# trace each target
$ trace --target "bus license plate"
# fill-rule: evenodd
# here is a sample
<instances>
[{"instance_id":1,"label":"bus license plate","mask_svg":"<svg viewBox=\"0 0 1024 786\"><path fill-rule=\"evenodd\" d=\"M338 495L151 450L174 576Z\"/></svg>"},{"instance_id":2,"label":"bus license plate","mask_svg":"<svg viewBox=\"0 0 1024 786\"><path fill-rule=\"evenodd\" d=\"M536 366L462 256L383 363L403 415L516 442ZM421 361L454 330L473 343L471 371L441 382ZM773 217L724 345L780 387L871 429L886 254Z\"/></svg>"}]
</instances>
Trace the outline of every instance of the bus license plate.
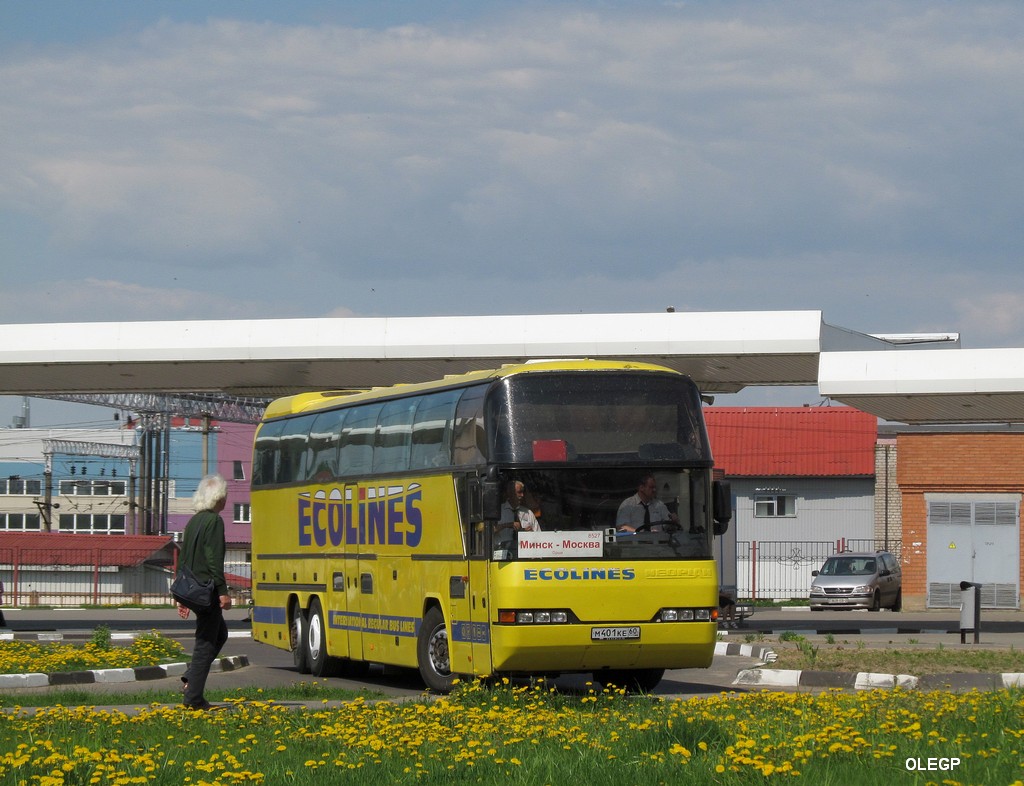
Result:
<instances>
[{"instance_id":1,"label":"bus license plate","mask_svg":"<svg viewBox=\"0 0 1024 786\"><path fill-rule=\"evenodd\" d=\"M619 640L640 639L640 626L627 626L625 627L593 627L591 636L592 640Z\"/></svg>"}]
</instances>

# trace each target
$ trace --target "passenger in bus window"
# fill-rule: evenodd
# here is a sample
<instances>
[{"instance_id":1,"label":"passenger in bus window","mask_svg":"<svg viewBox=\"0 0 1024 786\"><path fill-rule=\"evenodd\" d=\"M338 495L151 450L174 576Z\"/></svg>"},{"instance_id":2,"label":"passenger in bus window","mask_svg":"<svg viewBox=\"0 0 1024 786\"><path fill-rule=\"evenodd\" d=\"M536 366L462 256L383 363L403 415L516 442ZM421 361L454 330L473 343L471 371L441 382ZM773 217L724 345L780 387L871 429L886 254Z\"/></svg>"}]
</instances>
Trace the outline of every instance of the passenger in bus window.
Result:
<instances>
[{"instance_id":1,"label":"passenger in bus window","mask_svg":"<svg viewBox=\"0 0 1024 786\"><path fill-rule=\"evenodd\" d=\"M645 474L640 479L636 493L622 502L619 507L616 519L616 529L621 532L658 531L665 529L673 529L678 526L678 517L669 511L666 505L657 498L657 483L653 475Z\"/></svg>"},{"instance_id":2,"label":"passenger in bus window","mask_svg":"<svg viewBox=\"0 0 1024 786\"><path fill-rule=\"evenodd\" d=\"M524 483L520 481L509 481L506 487L506 500L503 504L500 518L497 527L502 540L512 539L514 531L541 531L541 526L534 513L525 504L526 491Z\"/></svg>"}]
</instances>

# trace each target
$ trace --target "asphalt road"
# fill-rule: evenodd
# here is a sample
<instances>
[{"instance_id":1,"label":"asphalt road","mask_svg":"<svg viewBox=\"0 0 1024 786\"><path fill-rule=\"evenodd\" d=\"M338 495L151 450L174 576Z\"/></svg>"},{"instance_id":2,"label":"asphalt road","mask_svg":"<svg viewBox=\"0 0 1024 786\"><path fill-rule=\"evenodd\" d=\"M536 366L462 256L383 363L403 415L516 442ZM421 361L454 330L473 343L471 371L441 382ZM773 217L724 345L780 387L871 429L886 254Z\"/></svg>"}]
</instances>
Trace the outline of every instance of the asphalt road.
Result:
<instances>
[{"instance_id":1,"label":"asphalt road","mask_svg":"<svg viewBox=\"0 0 1024 786\"><path fill-rule=\"evenodd\" d=\"M935 641L954 646L959 645L959 611L953 610L922 612L810 612L805 608L759 610L739 628L722 636L728 641L770 647L784 631L794 631L811 638L858 636L868 644ZM186 649L192 648L193 620L182 621L173 609L64 609L60 610L4 609L8 630L19 638L55 636L58 632L65 638L87 638L98 625L107 624L115 637L154 630L181 640ZM209 689L227 693L239 687L257 685L272 691L274 687L318 680L294 670L290 653L252 640L245 610L232 610L226 615L231 635L221 655L246 655L249 665L241 670L211 673ZM687 697L713 694L729 690L746 690L731 685L738 671L754 666L758 659L743 655L719 655L708 669L675 670L668 672L655 693L669 697ZM354 690L367 690L394 697L421 696L425 690L416 670L375 667L362 679L335 678L318 681ZM1024 640L1024 613L982 610L981 647L1020 647ZM176 677L139 683L111 683L80 686L93 692L114 694L143 688L166 689L178 687ZM556 681L559 689L586 692L588 676L571 675Z\"/></svg>"},{"instance_id":2,"label":"asphalt road","mask_svg":"<svg viewBox=\"0 0 1024 786\"><path fill-rule=\"evenodd\" d=\"M868 633L896 628L913 631L930 630L956 631L959 627L959 611L955 609L893 612L886 610L875 613L863 611L833 611L811 612L805 607L782 607L757 610L734 635L768 633L781 630ZM98 625L105 624L113 631L136 631L157 630L169 635L191 633L194 627L193 620L181 620L173 608L67 609L44 610L31 608L3 609L7 630L15 632L51 632L90 633ZM998 611L982 609L982 629L998 633L1024 633L1024 613L1016 611ZM249 631L246 609L234 608L225 615L231 631Z\"/></svg>"},{"instance_id":3,"label":"asphalt road","mask_svg":"<svg viewBox=\"0 0 1024 786\"><path fill-rule=\"evenodd\" d=\"M246 655L249 665L236 671L211 673L209 689L230 692L233 688L255 685L270 689L302 682L328 682L331 686L370 691L394 697L423 695L425 689L417 671L373 666L368 675L357 680L345 678L317 679L294 670L291 653L251 640L249 623L244 610L232 610L226 614L230 637L221 655ZM114 637L155 630L180 640L187 649L192 647L193 620L182 621L172 609L118 609L112 610L78 609L41 610L33 609L4 609L8 629L19 638L45 638L59 634L66 639L85 639L100 625L108 625ZM755 658L738 656L717 657L710 668L670 671L657 690L659 694L692 696L718 693L728 689L738 670L756 663ZM177 688L176 677L139 683L112 683L76 686L98 694L135 691L146 687L157 689ZM586 692L588 676L572 675L558 680L560 689ZM24 691L45 691L51 688L32 688Z\"/></svg>"}]
</instances>

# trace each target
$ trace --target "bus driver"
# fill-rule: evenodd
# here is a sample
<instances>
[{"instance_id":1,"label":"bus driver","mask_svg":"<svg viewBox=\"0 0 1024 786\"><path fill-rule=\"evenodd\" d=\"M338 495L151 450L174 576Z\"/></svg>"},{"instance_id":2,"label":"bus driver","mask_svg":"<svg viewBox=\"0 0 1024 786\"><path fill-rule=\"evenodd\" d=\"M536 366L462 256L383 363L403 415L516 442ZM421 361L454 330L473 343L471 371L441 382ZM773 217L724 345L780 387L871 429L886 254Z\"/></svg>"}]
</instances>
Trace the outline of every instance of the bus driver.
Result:
<instances>
[{"instance_id":1,"label":"bus driver","mask_svg":"<svg viewBox=\"0 0 1024 786\"><path fill-rule=\"evenodd\" d=\"M636 494L626 499L620 504L616 519L616 529L621 532L658 531L662 529L662 525L669 522L678 525L678 517L669 511L666 505L657 498L657 482L652 474L644 474L639 482Z\"/></svg>"}]
</instances>

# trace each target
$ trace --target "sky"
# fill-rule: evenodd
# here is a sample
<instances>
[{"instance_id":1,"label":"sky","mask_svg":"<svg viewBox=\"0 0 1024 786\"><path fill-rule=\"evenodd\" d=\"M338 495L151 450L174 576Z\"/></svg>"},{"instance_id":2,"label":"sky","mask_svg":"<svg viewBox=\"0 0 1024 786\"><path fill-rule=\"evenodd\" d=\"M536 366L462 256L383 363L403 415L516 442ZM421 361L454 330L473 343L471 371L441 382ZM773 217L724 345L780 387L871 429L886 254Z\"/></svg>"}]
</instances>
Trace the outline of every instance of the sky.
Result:
<instances>
[{"instance_id":1,"label":"sky","mask_svg":"<svg viewBox=\"0 0 1024 786\"><path fill-rule=\"evenodd\" d=\"M1024 347L1024 4L1017 2L645 2L462 2L349 2L0 0L0 323L376 316L820 309L827 323L866 333L960 332L964 347ZM33 399L32 425L79 423L81 409ZM724 403L799 403L817 392L771 390ZM21 411L21 398L0 398L0 427ZM105 426L111 411L89 408Z\"/></svg>"}]
</instances>

